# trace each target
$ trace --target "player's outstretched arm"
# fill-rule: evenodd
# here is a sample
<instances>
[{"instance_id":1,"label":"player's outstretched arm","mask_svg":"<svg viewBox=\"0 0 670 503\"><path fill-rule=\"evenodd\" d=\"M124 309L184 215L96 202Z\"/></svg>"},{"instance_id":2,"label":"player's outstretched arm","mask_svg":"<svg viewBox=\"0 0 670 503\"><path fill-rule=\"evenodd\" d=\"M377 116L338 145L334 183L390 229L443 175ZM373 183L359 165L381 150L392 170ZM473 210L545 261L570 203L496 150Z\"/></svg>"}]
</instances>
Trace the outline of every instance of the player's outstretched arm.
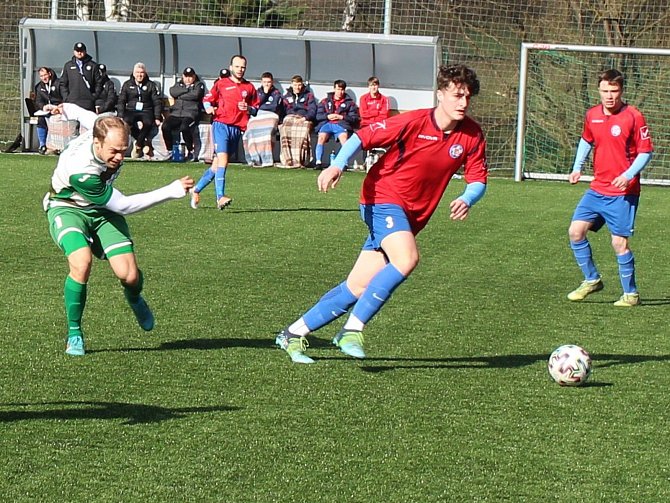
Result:
<instances>
[{"instance_id":1,"label":"player's outstretched arm","mask_svg":"<svg viewBox=\"0 0 670 503\"><path fill-rule=\"evenodd\" d=\"M111 197L104 207L121 215L128 215L139 212L161 203L169 200L182 198L194 185L194 180L190 177L186 176L163 187L149 192L127 196L114 188Z\"/></svg>"}]
</instances>

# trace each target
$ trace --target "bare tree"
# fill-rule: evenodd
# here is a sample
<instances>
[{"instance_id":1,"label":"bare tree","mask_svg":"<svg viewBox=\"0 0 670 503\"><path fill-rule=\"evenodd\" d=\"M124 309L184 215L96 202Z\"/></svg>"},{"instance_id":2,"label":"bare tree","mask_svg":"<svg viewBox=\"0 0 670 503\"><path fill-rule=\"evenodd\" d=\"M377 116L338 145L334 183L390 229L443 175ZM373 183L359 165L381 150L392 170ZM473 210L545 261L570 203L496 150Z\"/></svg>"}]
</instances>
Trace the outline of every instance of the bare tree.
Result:
<instances>
[{"instance_id":1,"label":"bare tree","mask_svg":"<svg viewBox=\"0 0 670 503\"><path fill-rule=\"evenodd\" d=\"M105 21L112 22L127 22L130 8L130 0L104 0L105 16ZM86 21L90 20L91 0L76 0L75 6L77 19L82 21Z\"/></svg>"},{"instance_id":2,"label":"bare tree","mask_svg":"<svg viewBox=\"0 0 670 503\"><path fill-rule=\"evenodd\" d=\"M357 0L346 0L344 12L344 18L342 26L342 31L352 31L354 22L356 17L357 9Z\"/></svg>"},{"instance_id":3,"label":"bare tree","mask_svg":"<svg viewBox=\"0 0 670 503\"><path fill-rule=\"evenodd\" d=\"M86 21L90 20L89 0L76 0L75 7L77 20Z\"/></svg>"},{"instance_id":4,"label":"bare tree","mask_svg":"<svg viewBox=\"0 0 670 503\"><path fill-rule=\"evenodd\" d=\"M104 0L105 10L105 20L109 22L127 22L130 8L130 0Z\"/></svg>"}]
</instances>

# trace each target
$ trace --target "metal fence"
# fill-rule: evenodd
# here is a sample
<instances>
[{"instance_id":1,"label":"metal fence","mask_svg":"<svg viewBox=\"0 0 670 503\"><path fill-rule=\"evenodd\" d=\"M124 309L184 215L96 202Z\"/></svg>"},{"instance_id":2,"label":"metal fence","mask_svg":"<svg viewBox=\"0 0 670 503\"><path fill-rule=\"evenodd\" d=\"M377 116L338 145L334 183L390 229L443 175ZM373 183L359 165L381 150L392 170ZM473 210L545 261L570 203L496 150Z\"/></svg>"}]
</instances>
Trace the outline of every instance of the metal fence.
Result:
<instances>
[{"instance_id":1,"label":"metal fence","mask_svg":"<svg viewBox=\"0 0 670 503\"><path fill-rule=\"evenodd\" d=\"M472 114L482 123L488 138L491 169L512 173L514 168L519 53L521 43L538 41L571 44L670 48L670 11L663 0L631 0L624 2L603 2L595 0L538 0L530 3L524 0L440 0L432 2L417 0L163 0L34 0L30 1L14 0L0 4L0 71L3 78L0 85L0 145L13 141L20 130L19 118L21 109L20 92L18 23L23 17L69 19L84 18L97 21L121 22L125 21L334 31L347 31L372 34L390 33L404 35L440 36L443 62L462 62L476 68L482 82L482 91L473 105ZM220 53L214 48L205 49L224 66L230 55ZM71 56L71 47L64 47L63 62ZM410 74L415 70L411 66L397 69ZM333 61L333 65L346 65L346 61ZM129 54L129 66L134 57Z\"/></svg>"}]
</instances>

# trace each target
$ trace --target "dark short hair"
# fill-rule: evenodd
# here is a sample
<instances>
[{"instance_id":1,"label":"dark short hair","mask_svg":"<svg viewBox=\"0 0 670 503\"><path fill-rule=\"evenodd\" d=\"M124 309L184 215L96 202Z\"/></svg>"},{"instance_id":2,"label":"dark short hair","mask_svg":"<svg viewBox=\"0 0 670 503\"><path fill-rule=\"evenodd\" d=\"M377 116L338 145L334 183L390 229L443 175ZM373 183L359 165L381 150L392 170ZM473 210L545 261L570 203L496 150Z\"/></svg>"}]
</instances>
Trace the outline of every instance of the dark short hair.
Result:
<instances>
[{"instance_id":1,"label":"dark short hair","mask_svg":"<svg viewBox=\"0 0 670 503\"><path fill-rule=\"evenodd\" d=\"M373 84L379 85L379 83L380 83L378 78L374 76L371 76L367 81L367 83L368 85Z\"/></svg>"},{"instance_id":2,"label":"dark short hair","mask_svg":"<svg viewBox=\"0 0 670 503\"><path fill-rule=\"evenodd\" d=\"M478 94L480 89L480 83L474 70L462 64L458 64L450 66L440 65L437 78L437 86L438 90L443 90L448 88L450 84L461 85L465 85L468 89L472 97Z\"/></svg>"},{"instance_id":3,"label":"dark short hair","mask_svg":"<svg viewBox=\"0 0 670 503\"><path fill-rule=\"evenodd\" d=\"M230 62L231 66L234 60L234 59L238 58L243 59L246 64L248 62L246 57L242 55L238 54L237 54L233 56L232 56L230 60Z\"/></svg>"},{"instance_id":4,"label":"dark short hair","mask_svg":"<svg viewBox=\"0 0 670 503\"><path fill-rule=\"evenodd\" d=\"M274 80L273 74L270 72L265 72L261 75L261 79L266 78L270 78L268 79Z\"/></svg>"},{"instance_id":5,"label":"dark short hair","mask_svg":"<svg viewBox=\"0 0 670 503\"><path fill-rule=\"evenodd\" d=\"M347 88L347 82L341 79L339 79L335 81L333 87L339 87L345 89Z\"/></svg>"},{"instance_id":6,"label":"dark short hair","mask_svg":"<svg viewBox=\"0 0 670 503\"><path fill-rule=\"evenodd\" d=\"M618 85L623 91L625 78L623 74L619 71L615 69L610 69L602 72L599 76L598 84L599 86L601 82L605 81L612 85Z\"/></svg>"},{"instance_id":7,"label":"dark short hair","mask_svg":"<svg viewBox=\"0 0 670 503\"><path fill-rule=\"evenodd\" d=\"M291 78L291 82L303 83L303 77L300 75L295 75Z\"/></svg>"}]
</instances>

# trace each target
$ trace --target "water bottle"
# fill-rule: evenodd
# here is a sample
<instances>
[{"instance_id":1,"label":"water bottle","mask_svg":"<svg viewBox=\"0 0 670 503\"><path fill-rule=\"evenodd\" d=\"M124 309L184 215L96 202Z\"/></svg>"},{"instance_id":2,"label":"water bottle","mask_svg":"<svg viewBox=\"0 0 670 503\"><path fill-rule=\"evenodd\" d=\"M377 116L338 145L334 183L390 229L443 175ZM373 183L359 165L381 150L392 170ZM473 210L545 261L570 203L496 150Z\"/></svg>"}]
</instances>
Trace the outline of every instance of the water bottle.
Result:
<instances>
[{"instance_id":1,"label":"water bottle","mask_svg":"<svg viewBox=\"0 0 670 503\"><path fill-rule=\"evenodd\" d=\"M175 143L172 148L172 162L182 162L183 160L182 154L181 152L180 145L176 143Z\"/></svg>"},{"instance_id":2,"label":"water bottle","mask_svg":"<svg viewBox=\"0 0 670 503\"><path fill-rule=\"evenodd\" d=\"M329 165L333 165L334 161L336 156L334 151L331 151L330 157L329 160Z\"/></svg>"}]
</instances>

